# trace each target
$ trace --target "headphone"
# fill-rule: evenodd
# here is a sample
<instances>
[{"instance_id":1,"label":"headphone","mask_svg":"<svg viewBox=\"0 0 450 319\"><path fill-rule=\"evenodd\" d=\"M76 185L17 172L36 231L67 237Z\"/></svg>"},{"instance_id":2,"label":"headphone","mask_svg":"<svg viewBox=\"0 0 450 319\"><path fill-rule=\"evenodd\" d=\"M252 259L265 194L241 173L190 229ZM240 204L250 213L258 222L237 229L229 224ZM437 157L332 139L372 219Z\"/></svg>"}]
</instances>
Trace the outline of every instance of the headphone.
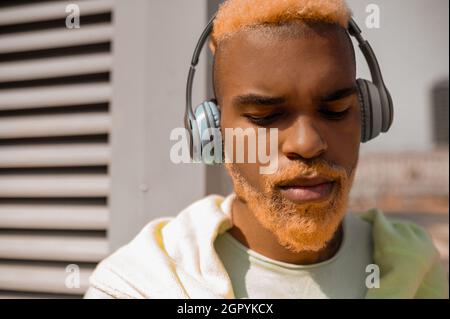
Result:
<instances>
[{"instance_id":1,"label":"headphone","mask_svg":"<svg viewBox=\"0 0 450 319\"><path fill-rule=\"evenodd\" d=\"M393 104L391 96L384 83L379 64L373 50L367 40L363 38L361 30L353 19L349 20L348 33L356 39L368 65L371 75L372 81L361 79L357 79L357 85L361 108L361 142L365 143L377 137L381 132L386 133L392 125L394 116ZM186 90L186 104L184 120L185 127L188 131L190 139L190 153L191 159L202 161L206 164L213 164L217 163L212 158L208 159L198 157L205 148L205 146L213 141L213 137L208 140L201 139L206 133L210 133L215 129L220 129L220 112L215 100L208 100L199 105L194 111L192 108L192 93L193 83L196 67L199 61L199 57L209 35L211 34L215 17L215 14L210 20L200 37L194 51L188 75Z\"/></svg>"}]
</instances>

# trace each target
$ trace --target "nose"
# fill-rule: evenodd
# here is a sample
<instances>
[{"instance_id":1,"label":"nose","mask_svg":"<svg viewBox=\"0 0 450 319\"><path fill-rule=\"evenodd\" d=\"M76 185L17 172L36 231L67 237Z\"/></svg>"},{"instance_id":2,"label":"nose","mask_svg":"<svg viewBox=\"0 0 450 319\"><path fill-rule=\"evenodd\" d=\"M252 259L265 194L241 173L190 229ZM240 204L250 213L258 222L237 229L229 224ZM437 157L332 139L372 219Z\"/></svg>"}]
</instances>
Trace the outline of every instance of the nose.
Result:
<instances>
[{"instance_id":1,"label":"nose","mask_svg":"<svg viewBox=\"0 0 450 319\"><path fill-rule=\"evenodd\" d=\"M286 132L286 136L281 148L281 152L289 159L294 160L303 158L306 159L311 159L320 156L327 150L328 146L326 142L310 118L302 115Z\"/></svg>"}]
</instances>

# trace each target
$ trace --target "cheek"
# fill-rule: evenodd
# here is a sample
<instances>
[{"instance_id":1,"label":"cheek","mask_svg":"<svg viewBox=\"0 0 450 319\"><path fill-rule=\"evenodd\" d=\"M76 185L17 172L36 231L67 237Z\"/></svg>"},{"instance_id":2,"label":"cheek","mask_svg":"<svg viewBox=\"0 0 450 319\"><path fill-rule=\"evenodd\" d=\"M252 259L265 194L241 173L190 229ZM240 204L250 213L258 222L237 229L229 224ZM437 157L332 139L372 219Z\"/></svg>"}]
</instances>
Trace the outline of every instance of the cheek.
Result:
<instances>
[{"instance_id":1,"label":"cheek","mask_svg":"<svg viewBox=\"0 0 450 319\"><path fill-rule=\"evenodd\" d=\"M255 135L254 144L249 146L248 139L244 139L243 145L236 143L237 139L234 139L232 146L233 154L233 165L235 169L237 169L242 176L255 190L262 191L264 190L264 181L263 176L265 175L260 174L260 166L267 166L267 164L260 164L258 158L257 146L258 136L257 131L245 118L230 112L225 111L221 113L221 127L223 139L223 142L228 146L229 141L225 132L226 129L232 130L239 129L239 130L254 129ZM243 153L244 162L239 161L235 155L239 152ZM248 159L255 156L256 162L249 163Z\"/></svg>"},{"instance_id":2,"label":"cheek","mask_svg":"<svg viewBox=\"0 0 450 319\"><path fill-rule=\"evenodd\" d=\"M259 166L258 164L246 163L237 163L233 165L237 168L241 175L245 180L252 188L253 189L259 192L264 192L264 179L263 181L262 176L259 172Z\"/></svg>"},{"instance_id":3,"label":"cheek","mask_svg":"<svg viewBox=\"0 0 450 319\"><path fill-rule=\"evenodd\" d=\"M345 168L349 174L355 169L358 160L360 147L360 140L361 128L359 112L355 112L342 126L333 130L328 130L327 133L328 155L330 159L337 164Z\"/></svg>"}]
</instances>

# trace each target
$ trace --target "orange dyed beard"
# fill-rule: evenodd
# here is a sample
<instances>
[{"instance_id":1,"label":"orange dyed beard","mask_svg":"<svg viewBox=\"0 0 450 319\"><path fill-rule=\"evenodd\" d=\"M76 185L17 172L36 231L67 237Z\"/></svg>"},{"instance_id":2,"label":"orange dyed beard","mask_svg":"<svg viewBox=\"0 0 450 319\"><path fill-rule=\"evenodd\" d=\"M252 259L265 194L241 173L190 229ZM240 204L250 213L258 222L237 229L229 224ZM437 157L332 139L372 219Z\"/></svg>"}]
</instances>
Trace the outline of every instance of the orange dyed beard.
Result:
<instances>
[{"instance_id":1,"label":"orange dyed beard","mask_svg":"<svg viewBox=\"0 0 450 319\"><path fill-rule=\"evenodd\" d=\"M236 195L245 202L260 224L273 233L281 245L293 252L312 251L318 251L324 248L334 235L346 213L349 194L354 176L349 176L344 168L335 165L331 166L322 160L316 160L310 166L298 161L290 166L271 175L262 175L264 182L263 190L259 191L246 180L239 171L237 165L230 163L224 164L232 179ZM335 185L333 191L325 201L300 204L295 203L285 198L276 186L282 182L293 178L313 176L317 174L335 180Z\"/></svg>"}]
</instances>

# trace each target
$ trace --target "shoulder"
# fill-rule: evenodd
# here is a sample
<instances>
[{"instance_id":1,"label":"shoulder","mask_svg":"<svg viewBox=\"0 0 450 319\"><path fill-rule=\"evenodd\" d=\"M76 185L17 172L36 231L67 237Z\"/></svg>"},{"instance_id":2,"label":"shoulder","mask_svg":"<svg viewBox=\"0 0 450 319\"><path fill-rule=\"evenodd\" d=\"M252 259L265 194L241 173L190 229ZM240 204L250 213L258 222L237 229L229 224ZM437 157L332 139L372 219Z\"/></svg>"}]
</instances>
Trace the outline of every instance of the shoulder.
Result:
<instances>
[{"instance_id":1,"label":"shoulder","mask_svg":"<svg viewBox=\"0 0 450 319\"><path fill-rule=\"evenodd\" d=\"M381 210L374 208L362 213L362 219L372 225L373 257L375 264L379 266L381 275L380 282L380 288L369 290L368 297L376 298L448 298L448 281L446 273L440 260L440 255L427 231L415 223L407 220L388 218Z\"/></svg>"},{"instance_id":2,"label":"shoulder","mask_svg":"<svg viewBox=\"0 0 450 319\"><path fill-rule=\"evenodd\" d=\"M136 237L127 244L117 250L99 263L89 279L90 287L84 298L97 298L94 296L108 296L121 299L132 298L146 298L144 291L145 282L154 277L149 268L151 264L157 265L163 261L166 257L160 244L161 230L166 224L170 222L171 218L159 218L150 222L140 231Z\"/></svg>"},{"instance_id":3,"label":"shoulder","mask_svg":"<svg viewBox=\"0 0 450 319\"><path fill-rule=\"evenodd\" d=\"M372 226L372 235L375 242L380 248L397 247L397 249L405 249L405 251L416 252L420 252L427 258L437 258L437 251L430 236L426 230L414 222L408 220L388 217L379 209L373 208L361 214L361 218Z\"/></svg>"},{"instance_id":4,"label":"shoulder","mask_svg":"<svg viewBox=\"0 0 450 319\"><path fill-rule=\"evenodd\" d=\"M168 217L156 219L148 223L133 240L102 261L96 268L90 279L90 287L100 291L115 298L182 298L186 296L177 273L178 266L182 265L184 269L196 269L199 262L196 257L209 250L209 245L218 233L229 227L229 220L220 208L223 201L223 197L212 195L194 202L174 217Z\"/></svg>"}]
</instances>

